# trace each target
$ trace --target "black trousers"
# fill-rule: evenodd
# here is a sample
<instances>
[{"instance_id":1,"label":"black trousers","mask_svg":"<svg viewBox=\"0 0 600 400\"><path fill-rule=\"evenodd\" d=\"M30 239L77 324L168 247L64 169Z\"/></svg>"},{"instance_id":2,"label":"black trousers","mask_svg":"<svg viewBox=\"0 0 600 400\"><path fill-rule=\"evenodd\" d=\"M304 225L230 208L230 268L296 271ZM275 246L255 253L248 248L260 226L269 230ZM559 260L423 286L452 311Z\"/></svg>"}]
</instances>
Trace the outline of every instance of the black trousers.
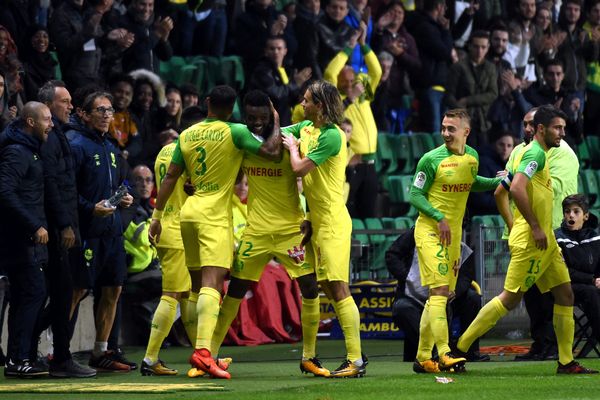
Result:
<instances>
[{"instance_id":1,"label":"black trousers","mask_svg":"<svg viewBox=\"0 0 600 400\"><path fill-rule=\"evenodd\" d=\"M19 361L30 358L32 338L44 303L46 299L46 282L42 264L18 264L14 265L6 266L6 271L9 278L11 292L9 313L8 318L8 336L7 357L14 361Z\"/></svg>"},{"instance_id":2,"label":"black trousers","mask_svg":"<svg viewBox=\"0 0 600 400\"><path fill-rule=\"evenodd\" d=\"M401 297L394 302L392 313L393 319L397 326L403 330L405 335L404 346L403 361L411 362L415 360L418 347L420 321L423 310L423 307L413 299L406 297ZM454 315L459 318L462 332L472 323L481 308L481 296L477 294L474 290L470 289L464 295L451 302L448 307L448 316L449 328ZM479 352L479 342L477 339L467 353Z\"/></svg>"},{"instance_id":3,"label":"black trousers","mask_svg":"<svg viewBox=\"0 0 600 400\"><path fill-rule=\"evenodd\" d=\"M575 303L581 308L591 324L592 332L595 338L600 342L600 290L590 283L589 285L583 284L572 284L575 299Z\"/></svg>"},{"instance_id":4,"label":"black trousers","mask_svg":"<svg viewBox=\"0 0 600 400\"><path fill-rule=\"evenodd\" d=\"M549 352L553 352L556 348L556 340L553 327L553 311L554 299L550 292L543 294L539 291L538 287L534 285L527 291L523 297L526 309L530 319L530 333L533 340L530 350L531 353L544 355Z\"/></svg>"},{"instance_id":5,"label":"black trousers","mask_svg":"<svg viewBox=\"0 0 600 400\"><path fill-rule=\"evenodd\" d=\"M374 164L360 163L348 168L347 166L346 173L350 188L347 204L348 210L352 218L360 218L360 219L376 217L376 206L378 186L378 179Z\"/></svg>"}]
</instances>

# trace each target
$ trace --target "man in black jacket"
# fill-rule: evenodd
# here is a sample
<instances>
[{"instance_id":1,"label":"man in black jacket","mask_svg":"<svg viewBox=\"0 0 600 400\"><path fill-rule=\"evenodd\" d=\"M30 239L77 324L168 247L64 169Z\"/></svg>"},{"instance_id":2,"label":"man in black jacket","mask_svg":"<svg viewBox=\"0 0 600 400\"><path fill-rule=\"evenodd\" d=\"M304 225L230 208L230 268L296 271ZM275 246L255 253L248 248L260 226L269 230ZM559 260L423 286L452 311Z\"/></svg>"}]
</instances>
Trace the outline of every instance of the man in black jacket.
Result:
<instances>
[{"instance_id":1,"label":"man in black jacket","mask_svg":"<svg viewBox=\"0 0 600 400\"><path fill-rule=\"evenodd\" d=\"M97 371L79 364L72 359L69 348L70 338L69 325L73 286L71 268L79 266L81 253L81 239L79 233L77 210L78 201L74 166L70 146L62 128L68 121L72 110L71 97L63 81L49 81L39 89L38 99L49 107L52 116L53 128L46 143L41 146L41 153L44 167L46 206L49 228L48 265L45 270L50 301L44 313L44 317L37 333L52 325L54 355L49 365L49 375L59 377L94 377ZM37 341L37 335L33 339Z\"/></svg>"},{"instance_id":2,"label":"man in black jacket","mask_svg":"<svg viewBox=\"0 0 600 400\"><path fill-rule=\"evenodd\" d=\"M103 92L94 92L86 97L82 105L80 118L73 118L65 128L72 150L77 183L80 230L83 243L84 266L74 271L74 284L75 288L72 305L76 306L87 290L99 287L101 292L100 299L95 317L96 327L96 340L89 365L97 369L124 371L130 371L130 366L118 360L118 354L108 349L108 339L115 317L118 301L126 274L125 256L120 207L129 207L134 199L128 194L115 206L106 203L123 181L120 168L122 160L116 147L109 141L107 131L114 112L111 95Z\"/></svg>"},{"instance_id":3,"label":"man in black jacket","mask_svg":"<svg viewBox=\"0 0 600 400\"><path fill-rule=\"evenodd\" d=\"M428 297L428 288L421 286L418 264L415 250L414 227L398 237L388 250L385 257L388 270L398 281L398 285L392 310L392 316L396 325L402 329L405 335L404 344L403 360L409 362L415 361L419 338L419 325L425 302ZM466 328L474 319L481 307L481 297L471 285L474 278L474 269L473 258L469 256L473 251L464 244L461 249L462 257L462 264L453 299L449 304L448 312L459 317L462 330ZM470 361L489 361L489 356L480 354L478 342L474 342L466 358ZM420 364L415 362L413 368L414 372L435 372L423 370Z\"/></svg>"},{"instance_id":4,"label":"man in black jacket","mask_svg":"<svg viewBox=\"0 0 600 400\"><path fill-rule=\"evenodd\" d=\"M49 108L39 102L29 102L24 107L20 118L9 125L3 133L0 143L0 211L3 216L0 226L0 257L6 269L11 285L11 298L8 323L8 340L7 359L4 375L8 377L30 377L47 375L48 370L30 359L30 349L34 328L44 301L46 292L44 271L48 258L47 246L48 240L47 223L44 208L44 174L43 165L40 155L40 146L46 140L53 125Z\"/></svg>"}]
</instances>

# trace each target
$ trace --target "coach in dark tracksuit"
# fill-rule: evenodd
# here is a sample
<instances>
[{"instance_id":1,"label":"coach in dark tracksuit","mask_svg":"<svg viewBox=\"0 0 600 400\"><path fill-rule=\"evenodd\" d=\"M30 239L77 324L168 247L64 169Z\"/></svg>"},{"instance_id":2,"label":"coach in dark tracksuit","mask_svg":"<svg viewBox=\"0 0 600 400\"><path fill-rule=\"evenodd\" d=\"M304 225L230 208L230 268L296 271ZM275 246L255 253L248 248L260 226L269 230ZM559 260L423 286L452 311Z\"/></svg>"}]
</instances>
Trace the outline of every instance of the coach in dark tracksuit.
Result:
<instances>
[{"instance_id":1,"label":"coach in dark tracksuit","mask_svg":"<svg viewBox=\"0 0 600 400\"><path fill-rule=\"evenodd\" d=\"M44 176L43 165L40 155L40 146L46 138L52 126L50 110L44 105L36 102L30 102L24 106L21 117L9 125L0 138L0 226L0 257L6 269L11 285L11 297L8 321L8 345L6 366L4 372L5 376L18 377L44 375L48 373L44 367L36 365L35 361L30 359L30 348L34 327L45 299L46 291L45 279L43 270L48 258L46 245L48 241L47 223L44 208Z\"/></svg>"},{"instance_id":2,"label":"coach in dark tracksuit","mask_svg":"<svg viewBox=\"0 0 600 400\"><path fill-rule=\"evenodd\" d=\"M89 365L97 369L127 371L131 368L118 361L114 352L108 350L108 337L113 324L118 300L126 274L126 265L120 209L105 206L104 202L114 194L122 181L119 171L119 151L109 140L107 133L114 111L112 107L112 96L102 92L95 92L86 97L82 106L82 113L80 117L73 117L65 129L67 137L71 145L77 182L79 219L83 248L84 263L78 274L74 274L74 282L76 289L74 295L75 300L80 300L88 289L101 288L101 297L95 317L96 325L96 340ZM120 203L120 207L128 207L134 199L128 194Z\"/></svg>"},{"instance_id":3,"label":"coach in dark tracksuit","mask_svg":"<svg viewBox=\"0 0 600 400\"><path fill-rule=\"evenodd\" d=\"M44 311L32 345L32 350L37 347L37 340L42 331L51 325L53 336L53 357L49 364L49 375L56 377L92 377L96 375L96 370L81 365L73 360L70 351L70 340L71 336L69 326L73 289L72 270L81 264L81 240L79 232L77 209L78 200L73 159L70 145L62 129L64 124L68 122L70 113L73 108L70 94L62 81L49 81L40 88L38 98L48 106L52 114L53 129L48 136L48 140L41 148L41 155L44 162L46 210L49 226L48 265L45 271L48 287L49 303ZM32 358L38 352L32 352Z\"/></svg>"}]
</instances>

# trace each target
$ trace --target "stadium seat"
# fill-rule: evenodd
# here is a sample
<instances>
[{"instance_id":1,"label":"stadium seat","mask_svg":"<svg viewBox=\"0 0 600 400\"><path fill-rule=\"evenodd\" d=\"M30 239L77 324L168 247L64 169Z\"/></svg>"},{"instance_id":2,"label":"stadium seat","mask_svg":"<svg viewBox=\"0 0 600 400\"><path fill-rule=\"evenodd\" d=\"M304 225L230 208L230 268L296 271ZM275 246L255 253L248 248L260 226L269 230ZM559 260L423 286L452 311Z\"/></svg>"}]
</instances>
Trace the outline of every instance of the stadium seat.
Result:
<instances>
[{"instance_id":1,"label":"stadium seat","mask_svg":"<svg viewBox=\"0 0 600 400\"><path fill-rule=\"evenodd\" d=\"M364 223L363 220L356 218L352 218L352 225L353 231L352 237L358 240L362 243L364 244L368 244L369 240L368 235L364 233L360 233L356 234L354 232L356 230L365 230L366 228Z\"/></svg>"},{"instance_id":2,"label":"stadium seat","mask_svg":"<svg viewBox=\"0 0 600 400\"><path fill-rule=\"evenodd\" d=\"M435 132L431 134L431 135L433 139L435 146L438 147L444 143L444 141L440 133L439 132Z\"/></svg>"},{"instance_id":3,"label":"stadium seat","mask_svg":"<svg viewBox=\"0 0 600 400\"><path fill-rule=\"evenodd\" d=\"M418 212L410 203L410 191L412 186L413 180L413 175L403 175L401 178L401 182L403 197L403 201L408 207L408 211L403 215L407 217L412 217L416 218Z\"/></svg>"},{"instance_id":4,"label":"stadium seat","mask_svg":"<svg viewBox=\"0 0 600 400\"><path fill-rule=\"evenodd\" d=\"M395 157L393 149L389 139L390 135L381 131L378 135L378 141L377 152L378 156L376 162L376 171L383 180L386 174L393 174L397 169L397 161Z\"/></svg>"},{"instance_id":5,"label":"stadium seat","mask_svg":"<svg viewBox=\"0 0 600 400\"><path fill-rule=\"evenodd\" d=\"M600 168L600 137L596 136L587 136L585 141L589 149L589 153L591 162L591 168L596 168L594 169Z\"/></svg>"},{"instance_id":6,"label":"stadium seat","mask_svg":"<svg viewBox=\"0 0 600 400\"><path fill-rule=\"evenodd\" d=\"M402 176L396 175L387 176L388 188L390 198L391 202L396 203L401 203L404 201L404 197L402 185Z\"/></svg>"},{"instance_id":7,"label":"stadium seat","mask_svg":"<svg viewBox=\"0 0 600 400\"><path fill-rule=\"evenodd\" d=\"M578 144L575 149L580 165L580 169L585 169L590 167L591 163L590 149L586 140L585 140L581 142L583 143Z\"/></svg>"},{"instance_id":8,"label":"stadium seat","mask_svg":"<svg viewBox=\"0 0 600 400\"><path fill-rule=\"evenodd\" d=\"M596 176L596 171L588 169L586 170L581 170L580 173L582 174L583 186L586 194L589 200L590 208L598 208L599 198L599 191L598 184Z\"/></svg>"},{"instance_id":9,"label":"stadium seat","mask_svg":"<svg viewBox=\"0 0 600 400\"><path fill-rule=\"evenodd\" d=\"M397 217L394 219L395 225L395 229L410 229L414 224L414 220L408 217Z\"/></svg>"},{"instance_id":10,"label":"stadium seat","mask_svg":"<svg viewBox=\"0 0 600 400\"><path fill-rule=\"evenodd\" d=\"M415 165L411 150L411 145L409 140L409 136L405 135L390 135L388 138L395 158L397 162L397 171L389 171L392 172L396 172L402 174L412 174L414 171Z\"/></svg>"},{"instance_id":11,"label":"stadium seat","mask_svg":"<svg viewBox=\"0 0 600 400\"><path fill-rule=\"evenodd\" d=\"M395 218L389 217L382 217L381 220L382 224L385 229L396 229L395 222Z\"/></svg>"},{"instance_id":12,"label":"stadium seat","mask_svg":"<svg viewBox=\"0 0 600 400\"><path fill-rule=\"evenodd\" d=\"M415 136L421 143L424 153L428 152L436 147L433 136L429 133L424 132L420 132L418 133L414 133L413 136Z\"/></svg>"},{"instance_id":13,"label":"stadium seat","mask_svg":"<svg viewBox=\"0 0 600 400\"><path fill-rule=\"evenodd\" d=\"M426 151L423 146L423 143L420 138L420 134L408 135L412 155L414 162L415 167L419 161L425 153Z\"/></svg>"},{"instance_id":14,"label":"stadium seat","mask_svg":"<svg viewBox=\"0 0 600 400\"><path fill-rule=\"evenodd\" d=\"M220 70L223 83L228 85L232 87L238 91L244 88L245 82L245 78L244 71L241 59L239 56L226 56L221 58L220 63Z\"/></svg>"}]
</instances>

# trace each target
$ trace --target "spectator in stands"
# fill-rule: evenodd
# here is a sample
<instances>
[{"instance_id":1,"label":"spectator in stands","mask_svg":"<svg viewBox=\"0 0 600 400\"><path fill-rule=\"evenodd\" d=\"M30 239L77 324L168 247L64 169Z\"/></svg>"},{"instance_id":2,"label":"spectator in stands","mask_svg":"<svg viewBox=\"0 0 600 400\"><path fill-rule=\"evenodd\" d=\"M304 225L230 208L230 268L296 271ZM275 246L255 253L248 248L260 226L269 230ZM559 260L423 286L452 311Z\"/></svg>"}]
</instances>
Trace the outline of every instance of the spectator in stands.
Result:
<instances>
[{"instance_id":1,"label":"spectator in stands","mask_svg":"<svg viewBox=\"0 0 600 400\"><path fill-rule=\"evenodd\" d=\"M182 100L180 91L176 86L171 86L166 89L166 103L165 107L160 108L158 113L157 130L159 133L159 139L163 146L169 137L173 139L170 141L177 139L178 135L181 131Z\"/></svg>"},{"instance_id":2,"label":"spectator in stands","mask_svg":"<svg viewBox=\"0 0 600 400\"><path fill-rule=\"evenodd\" d=\"M260 60L251 75L248 84L248 90L256 89L261 90L268 94L272 102L280 117L280 123L284 126L291 124L291 108L300 94L300 90L302 86L311 76L311 69L308 67L294 73L290 79L284 67L283 62L287 52L287 46L284 38L280 36L267 38L264 50L264 58Z\"/></svg>"},{"instance_id":3,"label":"spectator in stands","mask_svg":"<svg viewBox=\"0 0 600 400\"><path fill-rule=\"evenodd\" d=\"M108 340L114 320L122 285L126 276L126 268L120 207L127 208L133 203L133 197L127 193L115 208L105 202L114 194L124 178L121 174L119 151L107 138L108 128L114 112L112 105L112 96L103 92L94 92L86 97L82 105L80 118L72 120L65 129L73 151L74 168L76 172L79 197L79 215L81 234L84 245L84 265L77 270L74 285L73 304L78 304L88 289L100 288L100 300L95 314L96 336L94 347L89 363L90 367L119 371L130 371L130 366L116 360L114 351L108 349Z\"/></svg>"},{"instance_id":4,"label":"spectator in stands","mask_svg":"<svg viewBox=\"0 0 600 400\"><path fill-rule=\"evenodd\" d=\"M591 340L600 341L600 272L598 268L600 260L600 237L597 230L598 224L597 217L589 212L589 205L588 200L584 195L575 194L566 197L562 203L564 220L560 228L555 230L556 238L568 268L576 305L581 308L591 325L592 332ZM586 356L580 353L579 357Z\"/></svg>"},{"instance_id":5,"label":"spectator in stands","mask_svg":"<svg viewBox=\"0 0 600 400\"><path fill-rule=\"evenodd\" d=\"M330 0L325 8L325 13L318 19L315 31L304 38L306 41L304 48L310 52L309 58L313 76L318 79L322 79L324 69L335 55L344 48L347 44L354 31L345 21L348 11L348 0Z\"/></svg>"},{"instance_id":6,"label":"spectator in stands","mask_svg":"<svg viewBox=\"0 0 600 400\"><path fill-rule=\"evenodd\" d=\"M345 22L354 30L360 29L360 22L364 22L366 25L366 31L367 32L366 41L367 45L371 43L373 31L373 21L371 17L371 10L368 4L368 0L348 0L348 13L345 18ZM367 73L367 66L361 51L360 47L355 47L350 57L349 63L353 68L356 73Z\"/></svg>"},{"instance_id":7,"label":"spectator in stands","mask_svg":"<svg viewBox=\"0 0 600 400\"><path fill-rule=\"evenodd\" d=\"M482 29L484 25L479 14L480 2L475 0L464 1L448 0L447 3L447 16L450 21L452 37L454 41L454 45L456 49L467 50L466 48L469 39L471 35L475 30Z\"/></svg>"},{"instance_id":8,"label":"spectator in stands","mask_svg":"<svg viewBox=\"0 0 600 400\"><path fill-rule=\"evenodd\" d=\"M5 91L7 92L9 105L17 107L17 113L23 107L24 91L23 83L21 77L23 70L22 64L18 57L17 48L9 32L4 27L0 26L0 71L3 75L5 80Z\"/></svg>"},{"instance_id":9,"label":"spectator in stands","mask_svg":"<svg viewBox=\"0 0 600 400\"><path fill-rule=\"evenodd\" d=\"M318 21L324 14L320 7L320 0L300 0L297 6L297 13L296 18L293 23L294 32L298 42L298 48L294 60L294 67L299 70L308 67L312 68L315 64L313 56L314 52L311 46L314 41L312 37L316 34ZM314 67L312 72L316 74Z\"/></svg>"},{"instance_id":10,"label":"spectator in stands","mask_svg":"<svg viewBox=\"0 0 600 400\"><path fill-rule=\"evenodd\" d=\"M50 40L56 45L64 81L71 91L91 83L98 83L100 79L101 40L104 34L100 26L102 17L111 9L113 0L98 0L96 4L86 7L83 0L66 0L60 4L53 13L49 23Z\"/></svg>"},{"instance_id":11,"label":"spectator in stands","mask_svg":"<svg viewBox=\"0 0 600 400\"><path fill-rule=\"evenodd\" d=\"M533 22L536 12L536 4L535 0L517 0L517 6L515 18L509 22L509 44L507 49L506 58L511 64L511 67L516 70L517 75L523 80L529 82L533 82L537 80L535 72L535 61L536 49L534 45L534 38L538 29Z\"/></svg>"},{"instance_id":12,"label":"spectator in stands","mask_svg":"<svg viewBox=\"0 0 600 400\"><path fill-rule=\"evenodd\" d=\"M493 140L492 145L487 145L483 147L479 153L480 159L478 175L491 178L496 177L499 172L504 170L510 155L515 145L515 139L511 131L506 131L501 133ZM469 194L468 208L471 215L485 215L498 214L495 200L492 192L473 192Z\"/></svg>"},{"instance_id":13,"label":"spectator in stands","mask_svg":"<svg viewBox=\"0 0 600 400\"><path fill-rule=\"evenodd\" d=\"M134 34L134 41L132 45L124 51L122 62L124 72L129 72L138 69L145 69L159 74L159 60L166 61L172 57L173 51L168 39L170 33L173 28L173 20L169 17L155 16L154 11L154 0L133 0L128 9L127 13L123 16L119 22L119 26Z\"/></svg>"},{"instance_id":14,"label":"spectator in stands","mask_svg":"<svg viewBox=\"0 0 600 400\"><path fill-rule=\"evenodd\" d=\"M560 60L555 59L550 61L544 66L543 70L544 84L539 83L535 85L531 85L524 93L524 97L531 105L535 107L548 104L553 105L561 110L568 116L565 140L573 144L581 142L583 135L582 129L583 125L581 107L582 109L582 103L575 93L568 90L563 86L564 74L563 64Z\"/></svg>"},{"instance_id":15,"label":"spectator in stands","mask_svg":"<svg viewBox=\"0 0 600 400\"><path fill-rule=\"evenodd\" d=\"M584 131L586 135L600 135L600 57L596 57L588 60L587 68L588 72L587 78L586 97L584 112ZM600 42L600 0L593 0L587 3L588 10L587 19L583 27L594 47L597 48Z\"/></svg>"},{"instance_id":16,"label":"spectator in stands","mask_svg":"<svg viewBox=\"0 0 600 400\"><path fill-rule=\"evenodd\" d=\"M449 29L449 22L445 17L446 4L444 0L424 0L422 10L411 13L411 17L406 20L406 27L415 39L423 67L414 80L414 86L419 104L419 126L422 131L440 133L442 116L442 102L447 81L448 71L450 65L458 60Z\"/></svg>"},{"instance_id":17,"label":"spectator in stands","mask_svg":"<svg viewBox=\"0 0 600 400\"><path fill-rule=\"evenodd\" d=\"M49 49L49 37L47 28L37 24L29 27L27 36L28 42L24 44L22 55L23 60L25 97L29 100L37 100L38 90L42 86L47 82L55 78L55 68L57 63L50 54Z\"/></svg>"},{"instance_id":18,"label":"spectator in stands","mask_svg":"<svg viewBox=\"0 0 600 400\"><path fill-rule=\"evenodd\" d=\"M512 67L508 61L504 59L507 49L509 38L509 34L506 25L502 24L496 24L491 28L490 39L490 47L488 52L486 58L496 66L496 71L498 75L498 86L499 94L502 95L502 81L501 77L504 71L511 70L512 72Z\"/></svg>"},{"instance_id":19,"label":"spectator in stands","mask_svg":"<svg viewBox=\"0 0 600 400\"><path fill-rule=\"evenodd\" d=\"M9 100L9 93L8 91L4 72L0 69L0 131L4 130L4 129L12 120L16 118L17 114L17 109L16 105L10 105Z\"/></svg>"},{"instance_id":20,"label":"spectator in stands","mask_svg":"<svg viewBox=\"0 0 600 400\"><path fill-rule=\"evenodd\" d=\"M193 42L196 48L192 50L191 54L199 54L217 57L223 56L226 45L228 29L228 20L226 10L227 5L226 0L215 0L207 3L211 3L208 16L199 22L194 32L197 39Z\"/></svg>"},{"instance_id":21,"label":"spectator in stands","mask_svg":"<svg viewBox=\"0 0 600 400\"><path fill-rule=\"evenodd\" d=\"M114 115L109 127L109 132L112 138L116 140L124 158L128 159L130 155L133 158L137 158L142 149L141 135L140 135L133 115L129 109L132 102L135 82L132 77L125 75L119 75L111 78L110 89L114 100L113 105L115 109Z\"/></svg>"},{"instance_id":22,"label":"spectator in stands","mask_svg":"<svg viewBox=\"0 0 600 400\"><path fill-rule=\"evenodd\" d=\"M268 37L275 36L283 36L285 40L288 50L286 62L292 60L297 48L297 41L292 26L288 22L287 17L283 14L277 11L272 0L252 0L247 2L245 12L237 17L233 34L233 48L235 52L243 58L245 70L248 75L252 72L262 56L264 47Z\"/></svg>"},{"instance_id":23,"label":"spectator in stands","mask_svg":"<svg viewBox=\"0 0 600 400\"><path fill-rule=\"evenodd\" d=\"M404 104L404 96L413 94L409 78L416 76L422 66L416 44L414 39L404 26L405 9L401 1L393 1L385 7L382 16L376 21L372 43L374 51L379 55L383 50L393 56L389 70L384 64L388 62L380 60L384 72L379 86L376 92L376 99L373 105L374 114L379 115L376 119L378 128L388 132L401 132L399 120L402 115Z\"/></svg>"},{"instance_id":24,"label":"spectator in stands","mask_svg":"<svg viewBox=\"0 0 600 400\"><path fill-rule=\"evenodd\" d=\"M191 106L197 106L199 102L199 95L198 88L193 84L189 83L185 83L181 85L180 89L182 100L182 106L183 110Z\"/></svg>"},{"instance_id":25,"label":"spectator in stands","mask_svg":"<svg viewBox=\"0 0 600 400\"><path fill-rule=\"evenodd\" d=\"M45 279L43 270L47 262L48 227L44 207L44 172L41 158L39 157L41 144L45 142L53 125L50 110L43 103L29 102L24 106L22 116L10 124L2 134L0 145L0 210L4 218L0 226L0 257L9 279L11 287L11 297L8 322L8 339L7 358L4 375L10 377L34 377L48 374L48 367L36 364L37 357L31 357L31 345L33 338L35 325L46 297Z\"/></svg>"},{"instance_id":26,"label":"spectator in stands","mask_svg":"<svg viewBox=\"0 0 600 400\"><path fill-rule=\"evenodd\" d=\"M45 174L44 184L46 208L49 229L48 264L44 271L46 276L50 301L45 311L46 317L36 333L36 337L51 324L53 335L53 357L49 364L49 375L56 377L92 377L96 375L96 371L73 360L70 351L70 337L69 326L73 289L72 269L79 268L82 247L77 210L78 200L75 172L71 148L63 129L68 122L73 107L70 94L62 81L49 81L42 86L37 97L48 106L52 116L53 127L46 143L42 145L41 152Z\"/></svg>"},{"instance_id":27,"label":"spectator in stands","mask_svg":"<svg viewBox=\"0 0 600 400\"><path fill-rule=\"evenodd\" d=\"M4 0L0 2L0 25L6 28L14 40L18 47L20 47L26 43L26 36L27 28L34 23L34 19L29 0Z\"/></svg>"},{"instance_id":28,"label":"spectator in stands","mask_svg":"<svg viewBox=\"0 0 600 400\"><path fill-rule=\"evenodd\" d=\"M564 72L564 79L562 85L566 90L573 93L579 99L581 112L584 107L584 93L587 79L586 60L591 60L594 55L594 46L585 32L582 27L584 20L581 15L583 0L567 0L562 2L561 10L559 18L559 32L564 38L558 47L558 52L556 57L562 61Z\"/></svg>"},{"instance_id":29,"label":"spectator in stands","mask_svg":"<svg viewBox=\"0 0 600 400\"><path fill-rule=\"evenodd\" d=\"M385 257L387 267L392 276L398 280L398 284L392 309L392 316L396 325L403 330L405 335L404 343L403 362L415 362L419 338L419 325L425 302L428 297L428 288L421 286L419 269L414 237L414 226L397 238L387 251ZM455 291L448 310L450 314L449 321L452 315L460 317L460 325L465 329L474 319L481 307L481 295L478 291L478 285L472 285L475 276L474 265L474 257L470 257L472 251L466 244L462 243L461 250L461 266ZM467 357L468 361L489 361L489 356L479 354L479 343L475 342L469 350Z\"/></svg>"},{"instance_id":30,"label":"spectator in stands","mask_svg":"<svg viewBox=\"0 0 600 400\"><path fill-rule=\"evenodd\" d=\"M131 110L141 138L142 148L140 154L135 158L128 161L132 165L144 164L150 167L153 166L156 156L162 147L160 142L159 133L157 129L157 112L159 108L166 106L165 89L160 77L148 71L142 70L137 70L130 74L135 80L134 93L131 106Z\"/></svg>"},{"instance_id":31,"label":"spectator in stands","mask_svg":"<svg viewBox=\"0 0 600 400\"><path fill-rule=\"evenodd\" d=\"M356 165L348 169L350 192L347 203L348 211L353 218L361 218L374 217L376 213L377 179L375 168L375 160L377 145L377 128L370 104L373 99L372 95L379 84L383 72L375 54L366 43L366 24L362 23L360 30L352 37L347 46L332 59L325 71L325 79L337 87L343 99L344 111L344 116L350 120L353 126L353 133L350 139L350 147L354 154L351 163ZM367 62L368 70L368 76L357 76L352 67L346 64L353 49L358 42Z\"/></svg>"},{"instance_id":32,"label":"spectator in stands","mask_svg":"<svg viewBox=\"0 0 600 400\"><path fill-rule=\"evenodd\" d=\"M154 176L151 170L146 165L139 165L133 168L131 175L132 175L134 190L139 200L139 204L146 212L148 220L154 208L154 198L152 197L154 189Z\"/></svg>"},{"instance_id":33,"label":"spectator in stands","mask_svg":"<svg viewBox=\"0 0 600 400\"><path fill-rule=\"evenodd\" d=\"M468 57L454 64L450 69L446 85L445 103L448 108L467 108L471 121L471 132L468 137L468 145L479 149L488 143L487 132L491 125L487 118L488 109L498 95L497 82L497 73L494 64L485 58L489 48L489 34L485 31L474 31L470 38L468 45Z\"/></svg>"}]
</instances>

